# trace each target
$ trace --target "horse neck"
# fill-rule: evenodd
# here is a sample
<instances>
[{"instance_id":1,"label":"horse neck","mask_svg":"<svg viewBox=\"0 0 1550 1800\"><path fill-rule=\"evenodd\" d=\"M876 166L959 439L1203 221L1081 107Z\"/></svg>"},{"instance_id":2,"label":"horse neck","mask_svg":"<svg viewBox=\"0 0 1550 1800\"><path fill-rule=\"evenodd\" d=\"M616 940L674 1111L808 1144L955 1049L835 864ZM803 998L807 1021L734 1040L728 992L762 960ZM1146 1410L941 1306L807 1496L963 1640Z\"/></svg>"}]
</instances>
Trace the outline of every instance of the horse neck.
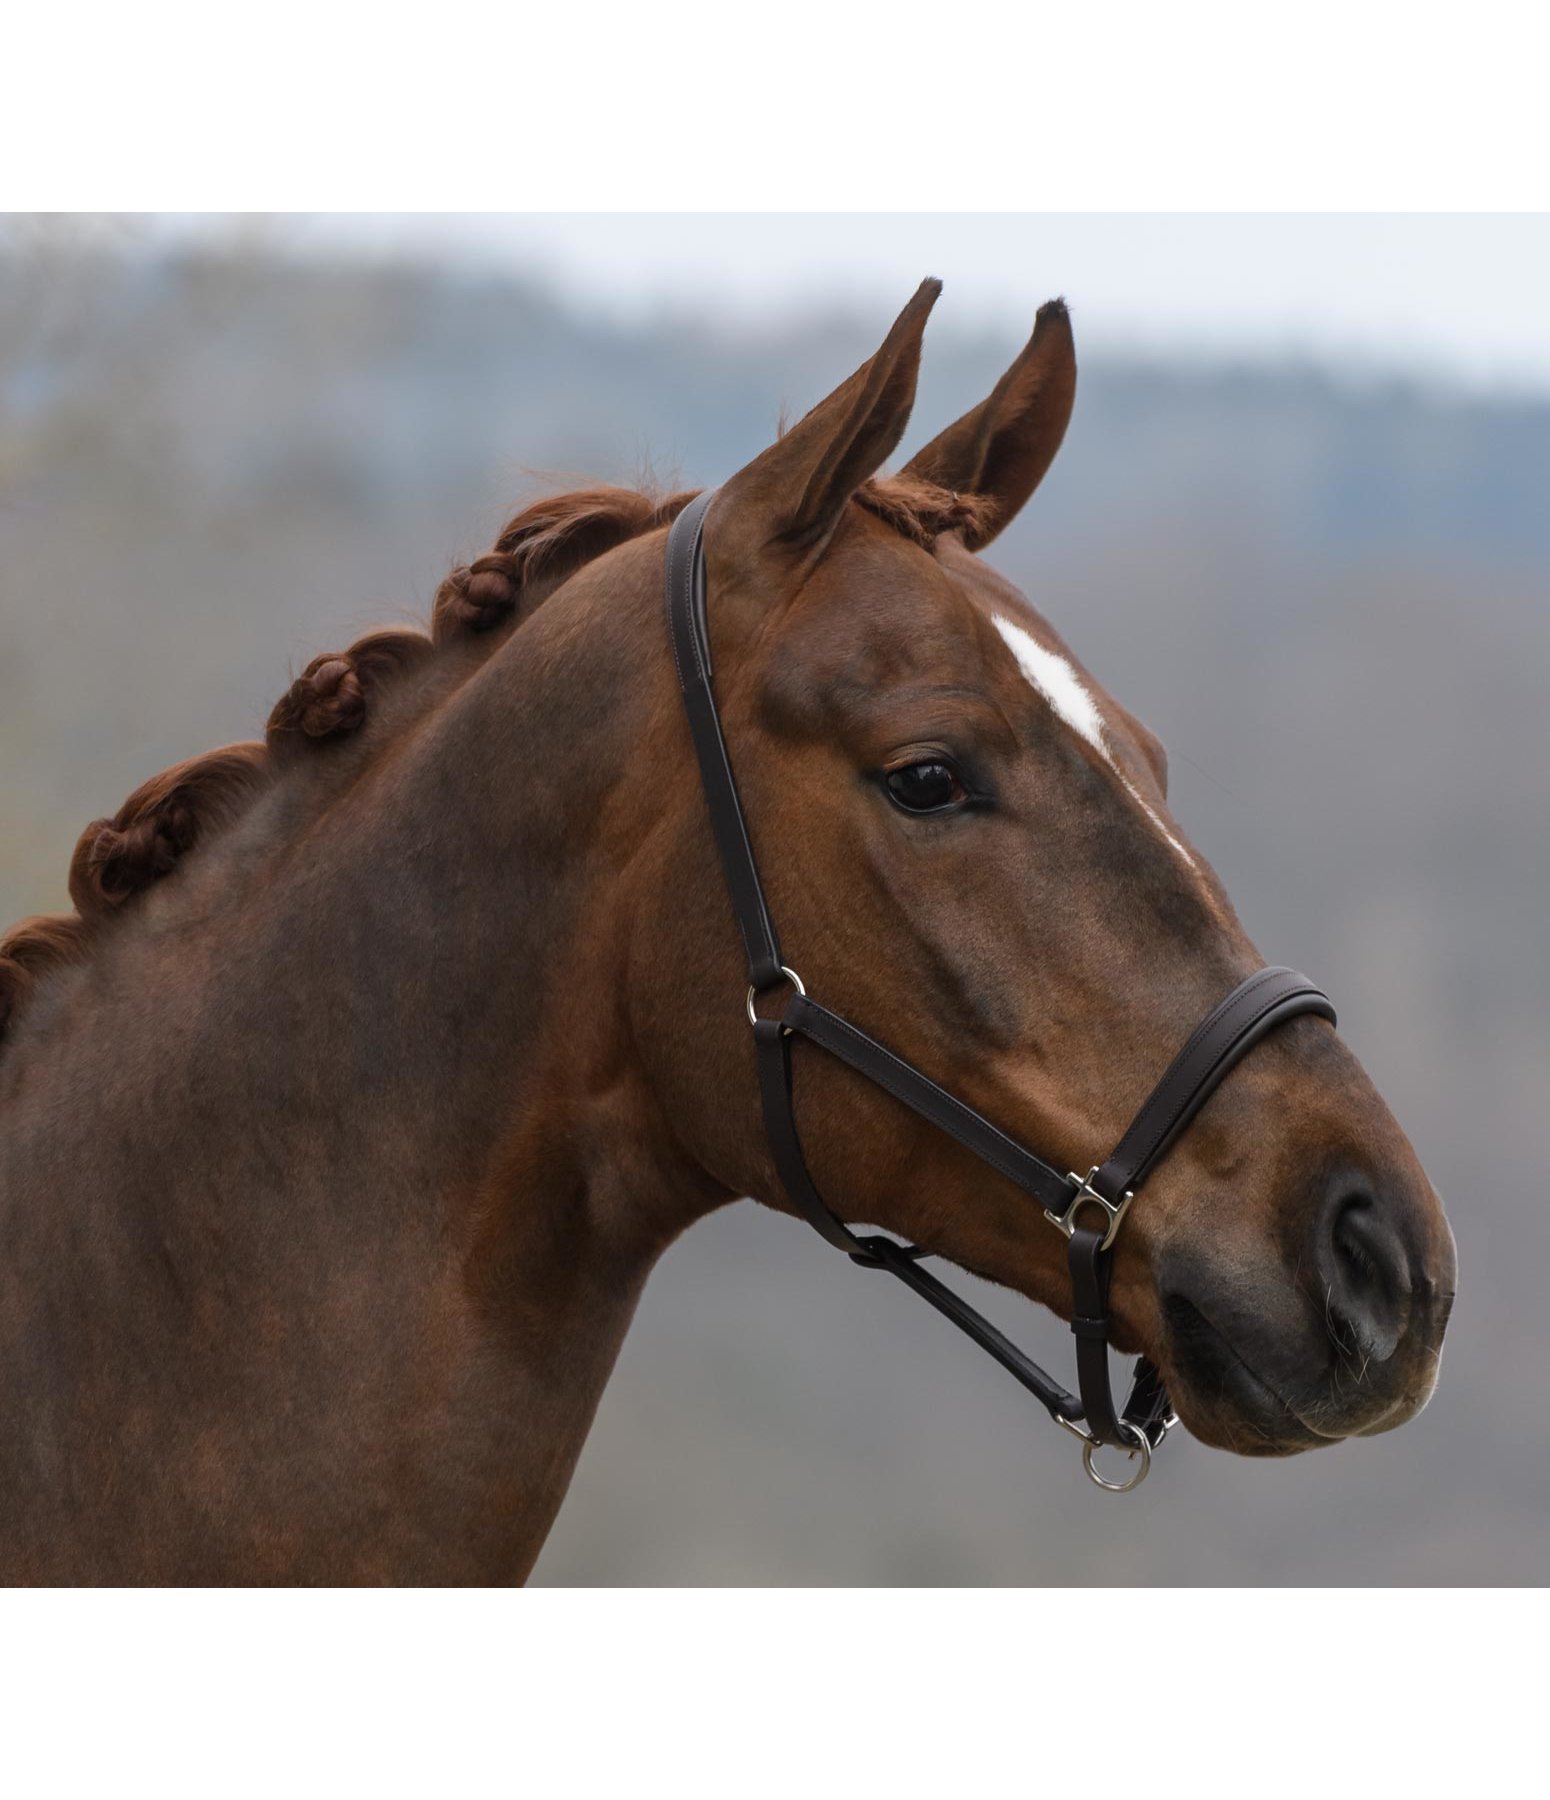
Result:
<instances>
[{"instance_id":1,"label":"horse neck","mask_svg":"<svg viewBox=\"0 0 1550 1800\"><path fill-rule=\"evenodd\" d=\"M496 654L417 718L383 716L349 765L299 764L235 830L201 851L69 985L34 1034L28 1076L6 1105L10 1230L34 1235L25 1268L57 1271L81 1363L63 1409L78 1424L132 1405L103 1335L135 1341L149 1465L176 1470L185 1451L262 1523L288 1510L261 1449L283 1428L332 1498L293 1540L335 1574L366 1556L384 1574L523 1574L553 1517L652 1260L686 1222L724 1197L685 1165L658 1115L618 1005L628 936L619 793L669 664L636 640L656 622L650 548L561 591ZM69 1135L55 1129L66 1094L96 1102ZM29 1308L12 1289L12 1337L24 1336ZM380 1522L363 1541L362 1507Z\"/></svg>"}]
</instances>

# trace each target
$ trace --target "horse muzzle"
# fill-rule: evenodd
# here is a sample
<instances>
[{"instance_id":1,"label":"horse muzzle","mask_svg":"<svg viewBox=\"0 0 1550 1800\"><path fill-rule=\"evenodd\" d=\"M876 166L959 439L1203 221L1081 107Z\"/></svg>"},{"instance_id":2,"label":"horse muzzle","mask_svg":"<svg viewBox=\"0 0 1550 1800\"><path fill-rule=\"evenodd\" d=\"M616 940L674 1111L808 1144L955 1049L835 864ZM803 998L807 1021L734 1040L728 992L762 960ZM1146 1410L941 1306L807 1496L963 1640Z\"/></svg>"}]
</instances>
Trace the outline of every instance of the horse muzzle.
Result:
<instances>
[{"instance_id":1,"label":"horse muzzle","mask_svg":"<svg viewBox=\"0 0 1550 1800\"><path fill-rule=\"evenodd\" d=\"M1456 1281L1456 1250L1433 1192L1409 1192L1410 1184L1371 1182L1343 1169L1327 1182L1289 1267L1258 1272L1204 1244L1169 1247L1157 1269L1166 1342L1160 1359L1181 1420L1203 1441L1244 1454L1283 1455L1349 1437L1391 1430L1420 1412L1433 1392Z\"/></svg>"}]
</instances>

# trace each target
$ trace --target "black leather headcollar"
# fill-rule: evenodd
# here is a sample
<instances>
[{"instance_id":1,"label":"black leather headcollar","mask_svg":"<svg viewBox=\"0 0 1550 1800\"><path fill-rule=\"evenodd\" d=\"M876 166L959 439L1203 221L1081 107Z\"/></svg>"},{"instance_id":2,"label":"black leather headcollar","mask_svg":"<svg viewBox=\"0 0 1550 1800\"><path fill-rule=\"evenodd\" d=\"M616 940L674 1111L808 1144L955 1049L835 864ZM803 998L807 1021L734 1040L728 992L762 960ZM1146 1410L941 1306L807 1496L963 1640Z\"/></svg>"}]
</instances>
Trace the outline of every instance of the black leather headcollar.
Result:
<instances>
[{"instance_id":1,"label":"black leather headcollar","mask_svg":"<svg viewBox=\"0 0 1550 1800\"><path fill-rule=\"evenodd\" d=\"M1121 1492L1138 1485L1172 1420L1168 1396L1152 1363L1140 1358L1124 1410L1115 1409L1108 1372L1108 1291L1113 1237L1137 1189L1230 1069L1271 1029L1300 1013L1336 1019L1329 998L1305 977L1285 968L1264 968L1245 980L1204 1018L1141 1107L1113 1153L1085 1177L1060 1171L873 1038L811 997L796 974L786 967L764 895L714 696L707 628L703 528L715 490L701 494L680 513L668 537L665 584L672 647L715 840L748 964L747 1010L754 1036L763 1116L776 1167L789 1198L820 1234L862 1266L886 1269L922 1296L1013 1374L1061 1424L1083 1439L1086 1470L1100 1486ZM791 1044L799 1036L861 1073L1024 1190L1068 1238L1080 1399L1063 1388L972 1307L919 1264L926 1251L877 1234L859 1236L832 1211L813 1184L803 1155L795 1117ZM1093 1467L1092 1451L1101 1444L1119 1445L1142 1458L1138 1471L1124 1483L1106 1482ZM756 1002L784 989L779 1015L763 1016Z\"/></svg>"}]
</instances>

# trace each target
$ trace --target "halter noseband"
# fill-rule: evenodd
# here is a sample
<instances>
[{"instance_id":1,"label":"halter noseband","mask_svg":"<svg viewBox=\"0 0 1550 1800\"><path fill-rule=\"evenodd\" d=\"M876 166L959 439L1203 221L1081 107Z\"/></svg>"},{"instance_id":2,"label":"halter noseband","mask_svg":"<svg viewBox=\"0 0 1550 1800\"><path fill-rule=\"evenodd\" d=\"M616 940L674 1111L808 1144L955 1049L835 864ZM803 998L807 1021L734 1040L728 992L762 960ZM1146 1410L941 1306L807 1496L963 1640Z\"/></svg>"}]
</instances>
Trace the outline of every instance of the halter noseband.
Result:
<instances>
[{"instance_id":1,"label":"halter noseband","mask_svg":"<svg viewBox=\"0 0 1550 1800\"><path fill-rule=\"evenodd\" d=\"M809 996L799 976L785 965L763 892L713 693L707 627L703 527L714 489L691 501L671 526L666 555L666 602L673 652L714 836L748 962L747 1012L754 1035L764 1122L777 1171L792 1202L822 1236L864 1267L885 1268L933 1305L1035 1395L1054 1420L1083 1441L1084 1467L1099 1487L1126 1492L1145 1478L1153 1450L1176 1421L1158 1372L1147 1358L1137 1360L1128 1401L1116 1410L1108 1370L1108 1295L1113 1239L1137 1190L1227 1073L1267 1032L1300 1013L1336 1020L1329 998L1305 977L1285 968L1264 968L1244 980L1202 1020L1143 1104L1112 1154L1084 1176L1059 1171L886 1047ZM1031 1196L1068 1241L1080 1399L1063 1388L981 1315L919 1264L928 1251L878 1235L858 1236L825 1204L807 1169L796 1125L790 1043L797 1034L837 1058L952 1137ZM1123 1483L1106 1481L1093 1465L1093 1451L1101 1445L1119 1445L1142 1459L1135 1473ZM782 988L788 993L779 1016L761 1017L755 1001Z\"/></svg>"}]
</instances>

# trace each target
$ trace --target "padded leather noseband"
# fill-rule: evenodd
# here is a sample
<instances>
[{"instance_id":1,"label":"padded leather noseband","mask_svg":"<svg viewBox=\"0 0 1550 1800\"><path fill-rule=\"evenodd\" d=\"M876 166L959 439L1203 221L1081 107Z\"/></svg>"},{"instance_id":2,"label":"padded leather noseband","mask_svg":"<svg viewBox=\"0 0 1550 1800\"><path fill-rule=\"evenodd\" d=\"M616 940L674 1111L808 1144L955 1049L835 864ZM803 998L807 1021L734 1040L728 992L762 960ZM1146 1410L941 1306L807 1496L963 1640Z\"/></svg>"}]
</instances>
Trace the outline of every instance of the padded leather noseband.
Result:
<instances>
[{"instance_id":1,"label":"padded leather noseband","mask_svg":"<svg viewBox=\"0 0 1550 1800\"><path fill-rule=\"evenodd\" d=\"M754 1035L762 1111L776 1169L792 1202L822 1236L862 1266L886 1269L923 1297L1018 1379L1062 1425L1084 1439L1087 1471L1100 1486L1122 1490L1138 1484L1172 1419L1168 1396L1152 1363L1139 1359L1125 1407L1116 1409L1110 1385L1108 1296L1113 1238L1135 1193L1227 1073L1268 1031L1301 1013L1336 1019L1328 996L1303 976L1284 968L1264 968L1244 980L1203 1019L1142 1105L1111 1155L1087 1174L1063 1173L867 1033L814 999L782 961L780 942L768 909L714 698L707 627L703 531L714 489L695 498L675 520L668 538L665 581L668 620L673 652L714 836L748 964L747 1009ZM1080 1397L1067 1391L971 1306L919 1264L926 1251L877 1234L858 1236L821 1197L806 1166L795 1117L791 1044L799 1036L855 1070L953 1138L1029 1195L1067 1238ZM1123 1485L1106 1482L1093 1469L1092 1449L1101 1444L1119 1445L1143 1457L1139 1474ZM784 989L779 1012L766 1016L756 1003Z\"/></svg>"}]
</instances>

